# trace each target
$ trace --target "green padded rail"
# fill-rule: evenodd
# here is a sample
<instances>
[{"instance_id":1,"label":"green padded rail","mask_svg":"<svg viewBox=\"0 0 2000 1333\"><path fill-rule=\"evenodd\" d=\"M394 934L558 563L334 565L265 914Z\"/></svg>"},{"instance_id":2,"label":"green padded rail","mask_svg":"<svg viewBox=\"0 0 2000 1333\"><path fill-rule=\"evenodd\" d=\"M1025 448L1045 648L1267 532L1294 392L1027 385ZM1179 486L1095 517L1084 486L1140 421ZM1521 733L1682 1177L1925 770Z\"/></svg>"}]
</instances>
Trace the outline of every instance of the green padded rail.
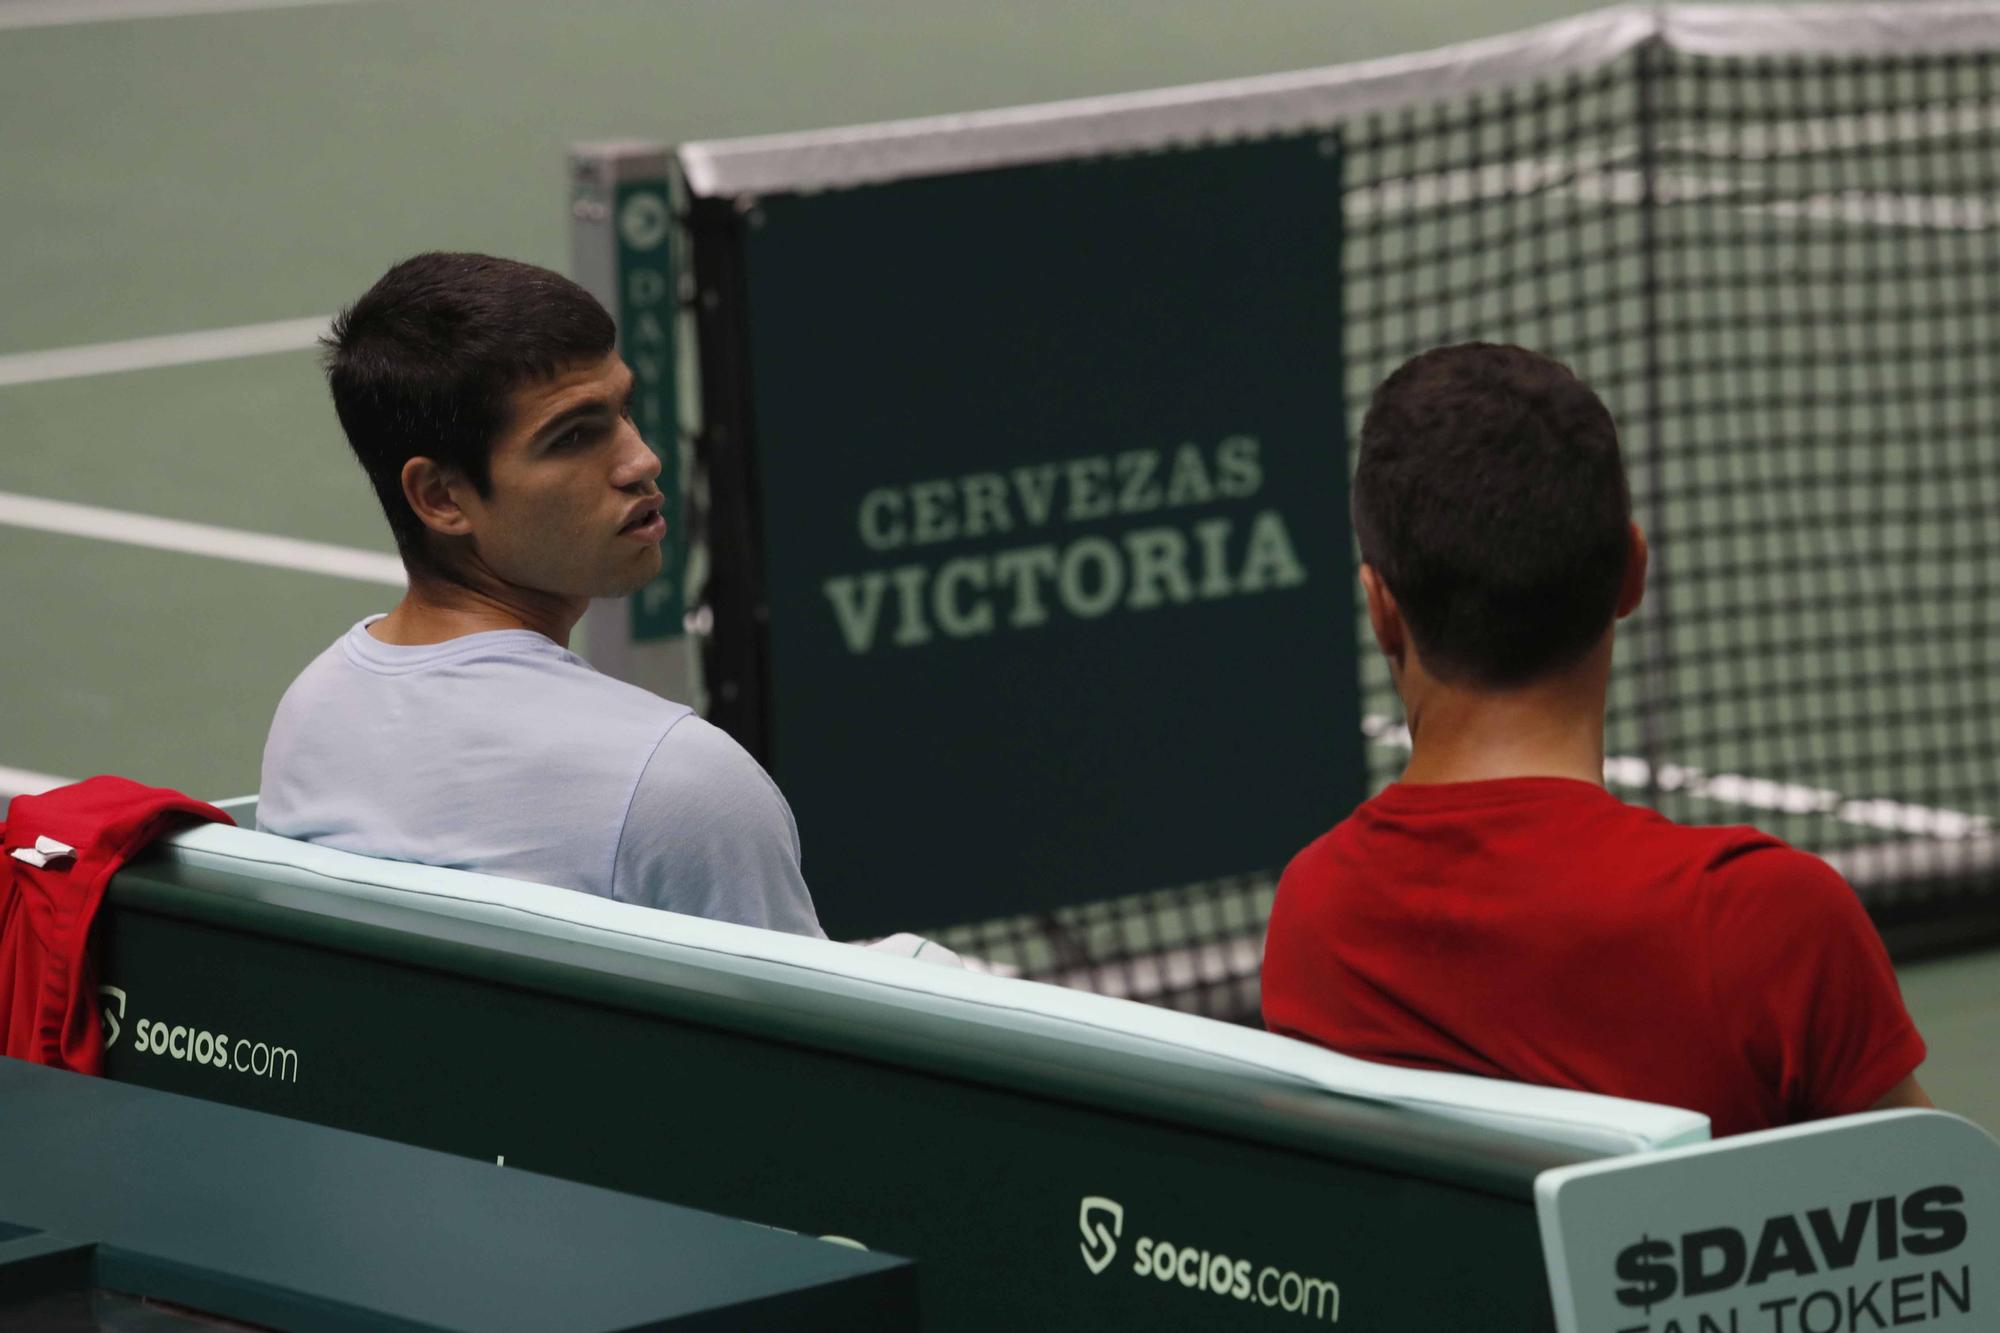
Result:
<instances>
[{"instance_id":1,"label":"green padded rail","mask_svg":"<svg viewBox=\"0 0 2000 1333\"><path fill-rule=\"evenodd\" d=\"M1700 1117L1600 1099L1362 1066L1282 1039L1107 999L617 904L534 885L375 862L219 827L183 835L115 877L101 922L111 1077L369 1133L909 1255L918 1261L927 1326L942 1328L1277 1327L1302 1316L1364 1329L1464 1328L1472 1311L1506 1328L1552 1328L1533 1205L1534 1178L1547 1169L1702 1133ZM1342 1076L1356 1081L1354 1096L1328 1090Z\"/></svg>"}]
</instances>

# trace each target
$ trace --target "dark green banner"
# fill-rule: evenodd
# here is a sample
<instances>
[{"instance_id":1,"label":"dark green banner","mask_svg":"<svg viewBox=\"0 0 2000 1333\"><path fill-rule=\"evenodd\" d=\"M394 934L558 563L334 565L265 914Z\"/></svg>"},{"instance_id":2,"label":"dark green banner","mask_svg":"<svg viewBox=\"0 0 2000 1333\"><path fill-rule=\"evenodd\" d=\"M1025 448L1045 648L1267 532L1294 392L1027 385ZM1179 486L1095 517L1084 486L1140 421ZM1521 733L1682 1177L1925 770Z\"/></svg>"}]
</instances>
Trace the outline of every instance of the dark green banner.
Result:
<instances>
[{"instance_id":1,"label":"dark green banner","mask_svg":"<svg viewBox=\"0 0 2000 1333\"><path fill-rule=\"evenodd\" d=\"M801 823L807 877L829 929L837 934L977 919L1279 866L1363 795L1346 493L1340 313L1340 159L1332 141L1316 136L992 171L758 200L742 231L750 405L769 618L769 763Z\"/></svg>"}]
</instances>

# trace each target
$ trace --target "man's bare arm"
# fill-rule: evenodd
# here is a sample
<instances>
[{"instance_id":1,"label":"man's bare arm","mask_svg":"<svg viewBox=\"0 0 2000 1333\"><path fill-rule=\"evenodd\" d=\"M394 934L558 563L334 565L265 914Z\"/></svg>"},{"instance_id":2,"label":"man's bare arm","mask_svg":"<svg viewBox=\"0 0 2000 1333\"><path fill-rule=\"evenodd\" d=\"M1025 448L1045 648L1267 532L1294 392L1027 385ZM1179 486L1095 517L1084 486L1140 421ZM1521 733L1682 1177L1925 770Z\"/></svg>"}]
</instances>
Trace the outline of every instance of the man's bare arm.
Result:
<instances>
[{"instance_id":1,"label":"man's bare arm","mask_svg":"<svg viewBox=\"0 0 2000 1333\"><path fill-rule=\"evenodd\" d=\"M1934 1109L1933 1102L1912 1074L1901 1081L1872 1106L1871 1110L1883 1110L1905 1108Z\"/></svg>"}]
</instances>

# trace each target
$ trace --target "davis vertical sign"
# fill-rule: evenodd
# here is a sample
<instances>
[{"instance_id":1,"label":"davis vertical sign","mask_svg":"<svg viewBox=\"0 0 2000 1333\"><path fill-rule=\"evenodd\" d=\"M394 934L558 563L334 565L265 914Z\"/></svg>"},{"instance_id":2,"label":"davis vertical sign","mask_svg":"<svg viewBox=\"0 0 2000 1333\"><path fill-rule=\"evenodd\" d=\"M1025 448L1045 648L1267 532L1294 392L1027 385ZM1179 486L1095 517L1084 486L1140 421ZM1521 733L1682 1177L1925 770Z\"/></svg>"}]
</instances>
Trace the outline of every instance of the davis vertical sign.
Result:
<instances>
[{"instance_id":1,"label":"davis vertical sign","mask_svg":"<svg viewBox=\"0 0 2000 1333\"><path fill-rule=\"evenodd\" d=\"M613 214L618 253L618 302L619 352L637 380L632 413L641 435L664 460L658 483L666 498L663 508L675 530L662 545L663 563L659 575L629 600L631 634L638 641L677 637L683 632L687 541L681 516L684 510L679 461L679 429L674 396L677 369L672 336L677 298L671 250L673 227L667 179L661 176L619 180L614 193Z\"/></svg>"},{"instance_id":2,"label":"davis vertical sign","mask_svg":"<svg viewBox=\"0 0 2000 1333\"><path fill-rule=\"evenodd\" d=\"M649 585L628 599L624 614L614 621L592 610L599 623L587 627L588 648L601 667L632 680L645 672L627 670L630 646L680 638L684 632L688 542L684 510L676 386L678 369L674 334L678 303L675 222L665 147L657 144L622 141L574 145L569 156L572 276L605 306L617 323L617 350L636 378L632 417L642 437L663 461L658 481L669 525L661 571ZM672 682L648 678L643 682L683 698Z\"/></svg>"},{"instance_id":3,"label":"davis vertical sign","mask_svg":"<svg viewBox=\"0 0 2000 1333\"><path fill-rule=\"evenodd\" d=\"M968 920L1277 867L1362 795L1343 427L1339 155L1330 141L1310 136L951 174L860 187L697 202L699 246L729 246L728 262L701 263L705 300L741 304L721 348L702 336L705 384L712 355L735 359L737 397L703 404L718 449L740 440L757 609L736 622L759 636L762 754L800 822L806 874L829 931L840 934Z\"/></svg>"}]
</instances>

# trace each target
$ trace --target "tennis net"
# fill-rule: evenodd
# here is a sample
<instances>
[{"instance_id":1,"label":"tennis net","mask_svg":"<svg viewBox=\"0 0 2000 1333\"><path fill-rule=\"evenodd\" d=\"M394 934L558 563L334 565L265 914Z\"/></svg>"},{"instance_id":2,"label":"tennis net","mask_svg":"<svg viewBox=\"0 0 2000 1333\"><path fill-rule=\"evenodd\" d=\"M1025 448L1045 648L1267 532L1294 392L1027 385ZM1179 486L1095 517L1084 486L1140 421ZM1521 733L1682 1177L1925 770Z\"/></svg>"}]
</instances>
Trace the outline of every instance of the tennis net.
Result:
<instances>
[{"instance_id":1,"label":"tennis net","mask_svg":"<svg viewBox=\"0 0 2000 1333\"><path fill-rule=\"evenodd\" d=\"M1469 338L1522 343L1564 359L1599 390L1617 416L1654 562L1646 602L1621 640L1609 714L1607 780L1614 790L1689 823L1753 822L1837 863L1882 922L1994 911L2000 888L2000 548L1989 534L2000 500L2000 7L1923 1L1892 5L1629 7L1418 56L1251 80L770 140L728 155L738 185L840 183L1302 133L1336 137L1344 163L1346 398L1355 423L1372 387L1410 353ZM1279 866L1266 872L945 931L945 942L1015 972L1237 1019L1254 1015L1261 940ZM1409 741L1381 663L1359 662L1374 784L1393 779Z\"/></svg>"}]
</instances>

